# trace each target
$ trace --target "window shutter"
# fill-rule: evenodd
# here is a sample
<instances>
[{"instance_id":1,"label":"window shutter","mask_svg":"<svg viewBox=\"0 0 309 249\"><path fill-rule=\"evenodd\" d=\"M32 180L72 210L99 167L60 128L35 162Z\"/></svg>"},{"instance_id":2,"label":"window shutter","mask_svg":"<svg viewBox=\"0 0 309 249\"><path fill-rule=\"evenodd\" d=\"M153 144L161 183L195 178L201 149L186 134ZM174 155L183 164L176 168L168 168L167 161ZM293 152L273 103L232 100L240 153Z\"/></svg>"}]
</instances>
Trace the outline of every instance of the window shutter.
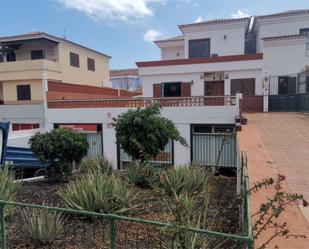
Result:
<instances>
[{"instance_id":1,"label":"window shutter","mask_svg":"<svg viewBox=\"0 0 309 249\"><path fill-rule=\"evenodd\" d=\"M156 98L162 97L162 87L161 83L156 83L158 84L153 84L153 97L158 97Z\"/></svg>"},{"instance_id":2,"label":"window shutter","mask_svg":"<svg viewBox=\"0 0 309 249\"><path fill-rule=\"evenodd\" d=\"M183 97L187 97L191 96L191 82L183 82L181 85L181 96Z\"/></svg>"}]
</instances>

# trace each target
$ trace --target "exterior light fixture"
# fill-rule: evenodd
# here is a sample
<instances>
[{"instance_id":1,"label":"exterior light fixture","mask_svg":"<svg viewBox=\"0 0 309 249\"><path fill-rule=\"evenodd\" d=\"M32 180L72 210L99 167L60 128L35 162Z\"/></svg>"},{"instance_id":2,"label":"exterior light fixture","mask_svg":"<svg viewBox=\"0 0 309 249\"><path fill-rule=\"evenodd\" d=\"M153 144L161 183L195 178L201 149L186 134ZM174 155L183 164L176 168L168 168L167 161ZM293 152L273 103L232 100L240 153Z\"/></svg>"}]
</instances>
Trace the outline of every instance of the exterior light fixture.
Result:
<instances>
[{"instance_id":1,"label":"exterior light fixture","mask_svg":"<svg viewBox=\"0 0 309 249\"><path fill-rule=\"evenodd\" d=\"M229 79L229 75L230 74L226 73L225 72L224 79Z\"/></svg>"},{"instance_id":2,"label":"exterior light fixture","mask_svg":"<svg viewBox=\"0 0 309 249\"><path fill-rule=\"evenodd\" d=\"M227 35L224 35L224 40L227 40Z\"/></svg>"}]
</instances>

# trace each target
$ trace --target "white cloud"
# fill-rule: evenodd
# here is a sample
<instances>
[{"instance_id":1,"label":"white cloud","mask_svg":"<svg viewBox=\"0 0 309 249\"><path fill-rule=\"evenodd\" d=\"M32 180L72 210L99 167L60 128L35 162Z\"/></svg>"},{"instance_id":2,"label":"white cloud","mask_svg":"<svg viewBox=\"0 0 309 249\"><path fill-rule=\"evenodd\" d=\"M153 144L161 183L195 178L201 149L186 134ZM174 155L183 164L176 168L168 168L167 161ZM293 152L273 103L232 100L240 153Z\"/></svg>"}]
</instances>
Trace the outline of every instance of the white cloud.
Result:
<instances>
[{"instance_id":1,"label":"white cloud","mask_svg":"<svg viewBox=\"0 0 309 249\"><path fill-rule=\"evenodd\" d=\"M153 10L149 7L150 3L159 2L164 2L164 0L57 0L61 3L66 7L74 9L83 12L89 16L98 20L118 20L128 22L136 21L149 16L153 16Z\"/></svg>"},{"instance_id":2,"label":"white cloud","mask_svg":"<svg viewBox=\"0 0 309 249\"><path fill-rule=\"evenodd\" d=\"M148 42L151 42L158 39L162 34L160 32L153 29L148 30L145 34L144 33L143 39Z\"/></svg>"},{"instance_id":3,"label":"white cloud","mask_svg":"<svg viewBox=\"0 0 309 249\"><path fill-rule=\"evenodd\" d=\"M198 16L195 21L195 23L203 22L204 21L203 17L199 16Z\"/></svg>"},{"instance_id":4,"label":"white cloud","mask_svg":"<svg viewBox=\"0 0 309 249\"><path fill-rule=\"evenodd\" d=\"M245 10L239 10L235 13L231 14L231 17L234 18L243 18L248 17L251 15Z\"/></svg>"}]
</instances>

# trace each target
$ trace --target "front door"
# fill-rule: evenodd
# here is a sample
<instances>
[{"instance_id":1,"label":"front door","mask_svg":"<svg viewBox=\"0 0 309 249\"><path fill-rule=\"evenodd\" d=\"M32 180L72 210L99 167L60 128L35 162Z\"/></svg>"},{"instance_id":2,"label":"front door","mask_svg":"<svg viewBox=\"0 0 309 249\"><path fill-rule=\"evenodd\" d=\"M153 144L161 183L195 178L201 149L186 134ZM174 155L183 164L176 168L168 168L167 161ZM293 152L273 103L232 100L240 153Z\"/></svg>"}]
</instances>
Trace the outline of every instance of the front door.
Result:
<instances>
[{"instance_id":1,"label":"front door","mask_svg":"<svg viewBox=\"0 0 309 249\"><path fill-rule=\"evenodd\" d=\"M224 96L224 81L205 81L204 92L205 96ZM205 98L205 105L224 105L224 97L219 97L217 98Z\"/></svg>"}]
</instances>

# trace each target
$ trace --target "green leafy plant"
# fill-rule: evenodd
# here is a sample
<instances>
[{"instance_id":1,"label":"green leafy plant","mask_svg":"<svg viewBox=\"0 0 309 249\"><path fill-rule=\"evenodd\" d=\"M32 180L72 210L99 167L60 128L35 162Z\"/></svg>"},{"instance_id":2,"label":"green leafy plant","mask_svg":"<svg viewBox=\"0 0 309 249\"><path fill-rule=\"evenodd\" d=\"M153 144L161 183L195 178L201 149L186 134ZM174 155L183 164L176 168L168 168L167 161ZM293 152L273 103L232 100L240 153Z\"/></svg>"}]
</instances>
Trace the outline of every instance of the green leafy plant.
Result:
<instances>
[{"instance_id":1,"label":"green leafy plant","mask_svg":"<svg viewBox=\"0 0 309 249\"><path fill-rule=\"evenodd\" d=\"M108 213L112 212L115 213L122 213L130 210L133 201L135 197L132 190L128 185L121 181L121 179L114 175L100 174L90 174L85 177L77 181L70 183L66 188L66 189L60 192L60 195L68 207L75 209L88 211Z\"/></svg>"},{"instance_id":2,"label":"green leafy plant","mask_svg":"<svg viewBox=\"0 0 309 249\"><path fill-rule=\"evenodd\" d=\"M279 219L286 209L286 207L293 203L300 201L302 202L303 206L308 206L308 202L304 200L303 195L296 193L289 193L285 192L282 186L282 182L286 180L286 176L278 174L276 178L267 178L257 182L253 184L253 187L249 191L250 194L252 194L263 190L264 188L271 187L274 189L274 195L267 197L267 201L261 204L259 210L252 215L252 218L255 219L252 229L254 239L258 239L261 235L267 233L262 237L266 239L264 239L261 244L256 246L257 249L265 249L275 238L279 237L290 238L288 237L301 238L306 238L306 236L302 234L295 234L291 232L288 228L288 223Z\"/></svg>"},{"instance_id":3,"label":"green leafy plant","mask_svg":"<svg viewBox=\"0 0 309 249\"><path fill-rule=\"evenodd\" d=\"M187 165L179 167L175 168L172 168L164 172L160 176L160 186L167 194L172 195L177 195L185 191L188 195L192 195L199 192L204 190L205 184L207 184L210 176L210 172L205 169L195 166L191 166Z\"/></svg>"},{"instance_id":4,"label":"green leafy plant","mask_svg":"<svg viewBox=\"0 0 309 249\"><path fill-rule=\"evenodd\" d=\"M36 245L43 245L52 244L62 230L65 219L61 214L56 212L43 209L22 209L21 217L23 222L22 223L22 233L24 237L32 243Z\"/></svg>"},{"instance_id":5,"label":"green leafy plant","mask_svg":"<svg viewBox=\"0 0 309 249\"><path fill-rule=\"evenodd\" d=\"M80 163L81 159L87 154L88 144L87 139L85 134L77 133L71 131L67 129L55 129L51 131L44 133L37 133L29 139L29 143L32 150L41 162L50 163L50 167L47 169L53 171L49 175L57 177L50 179L53 180L59 180L62 178L58 176L64 175L72 170L73 162Z\"/></svg>"},{"instance_id":6,"label":"green leafy plant","mask_svg":"<svg viewBox=\"0 0 309 249\"><path fill-rule=\"evenodd\" d=\"M179 132L172 121L160 115L161 107L157 104L144 108L131 109L115 118L113 123L116 133L117 144L118 142L125 152L133 158L133 160L143 161L147 161L156 156L159 152L164 150L166 144L171 140L180 142L182 145L187 146L187 143L183 137L181 137Z\"/></svg>"},{"instance_id":7,"label":"green leafy plant","mask_svg":"<svg viewBox=\"0 0 309 249\"><path fill-rule=\"evenodd\" d=\"M158 169L147 162L141 163L133 162L129 164L128 164L126 168L127 177L130 183L143 188L147 188L151 187L152 183L153 182L156 175L159 170Z\"/></svg>"},{"instance_id":8,"label":"green leafy plant","mask_svg":"<svg viewBox=\"0 0 309 249\"><path fill-rule=\"evenodd\" d=\"M1 167L0 170L0 200L10 201L12 200L19 189L21 185L21 183L20 182L16 182L15 179L14 172L8 169L10 168L7 167Z\"/></svg>"},{"instance_id":9,"label":"green leafy plant","mask_svg":"<svg viewBox=\"0 0 309 249\"><path fill-rule=\"evenodd\" d=\"M113 166L112 168L112 163L103 156L98 156L96 157L84 157L81 161L80 166L79 164L80 170L80 172L83 173L87 174L90 173L100 173L104 174L105 173L109 174L112 172Z\"/></svg>"}]
</instances>

